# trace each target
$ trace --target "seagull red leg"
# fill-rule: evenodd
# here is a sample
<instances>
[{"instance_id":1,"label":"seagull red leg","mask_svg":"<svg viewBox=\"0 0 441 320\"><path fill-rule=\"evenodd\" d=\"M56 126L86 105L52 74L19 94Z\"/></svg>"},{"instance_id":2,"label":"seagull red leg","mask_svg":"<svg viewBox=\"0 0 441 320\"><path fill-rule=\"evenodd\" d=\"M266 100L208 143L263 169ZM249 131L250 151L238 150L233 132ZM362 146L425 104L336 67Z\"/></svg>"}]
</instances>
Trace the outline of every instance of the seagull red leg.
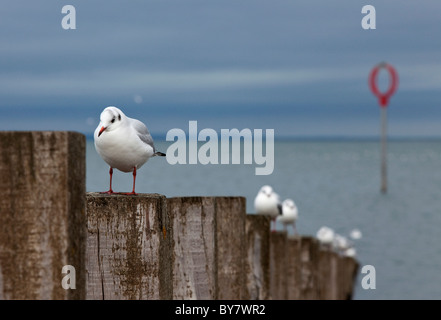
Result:
<instances>
[{"instance_id":1,"label":"seagull red leg","mask_svg":"<svg viewBox=\"0 0 441 320\"><path fill-rule=\"evenodd\" d=\"M113 194L116 192L113 192L112 187L112 183L113 169L111 166L109 170L110 180L110 186L108 191L106 192L99 192L102 194Z\"/></svg>"},{"instance_id":2,"label":"seagull red leg","mask_svg":"<svg viewBox=\"0 0 441 320\"><path fill-rule=\"evenodd\" d=\"M276 219L275 218L271 218L271 232L275 232L276 231L275 227L275 223Z\"/></svg>"},{"instance_id":3,"label":"seagull red leg","mask_svg":"<svg viewBox=\"0 0 441 320\"><path fill-rule=\"evenodd\" d=\"M127 195L137 195L137 193L135 191L136 174L136 167L134 167L133 174L133 189L131 193L124 193Z\"/></svg>"}]
</instances>

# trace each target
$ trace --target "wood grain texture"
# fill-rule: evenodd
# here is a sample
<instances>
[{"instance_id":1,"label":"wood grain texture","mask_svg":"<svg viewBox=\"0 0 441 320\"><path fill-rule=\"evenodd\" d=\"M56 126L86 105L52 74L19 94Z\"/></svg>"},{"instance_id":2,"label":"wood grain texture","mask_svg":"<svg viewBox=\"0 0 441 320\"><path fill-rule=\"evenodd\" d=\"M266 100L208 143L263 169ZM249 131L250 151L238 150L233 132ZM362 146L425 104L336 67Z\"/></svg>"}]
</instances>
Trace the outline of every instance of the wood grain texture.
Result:
<instances>
[{"instance_id":1,"label":"wood grain texture","mask_svg":"<svg viewBox=\"0 0 441 320\"><path fill-rule=\"evenodd\" d=\"M270 226L270 218L266 216L253 214L247 214L246 219L247 255L245 272L247 277L246 292L245 298L252 300L266 300L270 299L270 283L269 248Z\"/></svg>"},{"instance_id":2,"label":"wood grain texture","mask_svg":"<svg viewBox=\"0 0 441 320\"><path fill-rule=\"evenodd\" d=\"M272 300L286 300L288 295L287 292L287 283L286 279L287 265L288 258L286 253L287 247L287 234L284 230L279 232L270 232L270 238L269 236L270 244L270 292Z\"/></svg>"},{"instance_id":3,"label":"wood grain texture","mask_svg":"<svg viewBox=\"0 0 441 320\"><path fill-rule=\"evenodd\" d=\"M155 299L172 299L173 231L171 221L168 214L165 196L156 194L139 194L135 196L117 195L105 195L97 193L87 193L87 285L87 299L101 299L110 300L121 299L125 300L132 299L144 300Z\"/></svg>"},{"instance_id":4,"label":"wood grain texture","mask_svg":"<svg viewBox=\"0 0 441 320\"><path fill-rule=\"evenodd\" d=\"M243 197L216 197L216 235L217 239L216 243L217 259L217 299L224 300L231 300L244 299L246 291L245 260L246 249L245 232L246 208L246 199Z\"/></svg>"},{"instance_id":5,"label":"wood grain texture","mask_svg":"<svg viewBox=\"0 0 441 320\"><path fill-rule=\"evenodd\" d=\"M338 261L339 267L339 282L340 292L338 298L342 300L349 300L353 298L353 292L354 286L356 282L359 268L359 264L355 258L351 257L341 257Z\"/></svg>"},{"instance_id":6,"label":"wood grain texture","mask_svg":"<svg viewBox=\"0 0 441 320\"><path fill-rule=\"evenodd\" d=\"M0 218L0 299L83 299L85 295L85 279L84 275L85 251L85 136L74 132L0 132ZM61 282L63 277L62 268L66 265L75 266L76 276L76 289L62 289Z\"/></svg>"},{"instance_id":7,"label":"wood grain texture","mask_svg":"<svg viewBox=\"0 0 441 320\"><path fill-rule=\"evenodd\" d=\"M300 280L301 278L300 287L300 299L305 300L309 300L320 299L319 290L319 279L318 275L319 253L319 244L316 238L305 236L301 238L300 251Z\"/></svg>"},{"instance_id":8,"label":"wood grain texture","mask_svg":"<svg viewBox=\"0 0 441 320\"><path fill-rule=\"evenodd\" d=\"M216 286L217 278L215 245L216 239L216 231L215 198L211 197L179 197L167 199L168 208L173 218L174 240L174 260L173 299L198 299L211 300L216 298Z\"/></svg>"},{"instance_id":9,"label":"wood grain texture","mask_svg":"<svg viewBox=\"0 0 441 320\"><path fill-rule=\"evenodd\" d=\"M335 300L340 299L340 292L344 290L341 284L341 277L342 271L339 264L340 257L338 253L331 250L320 250L319 254L318 269L318 282L319 298L323 300Z\"/></svg>"},{"instance_id":10,"label":"wood grain texture","mask_svg":"<svg viewBox=\"0 0 441 320\"><path fill-rule=\"evenodd\" d=\"M301 289L300 291L301 285L301 237L297 236L289 236L287 240L286 257L287 255L287 269L286 273L287 291L287 300L296 300L300 299Z\"/></svg>"},{"instance_id":11,"label":"wood grain texture","mask_svg":"<svg viewBox=\"0 0 441 320\"><path fill-rule=\"evenodd\" d=\"M177 197L167 199L168 209L171 213L173 221L174 237L174 264L173 295L174 299L242 299L244 294L245 276L244 267L245 259L244 255L245 245L245 198L241 197Z\"/></svg>"}]
</instances>

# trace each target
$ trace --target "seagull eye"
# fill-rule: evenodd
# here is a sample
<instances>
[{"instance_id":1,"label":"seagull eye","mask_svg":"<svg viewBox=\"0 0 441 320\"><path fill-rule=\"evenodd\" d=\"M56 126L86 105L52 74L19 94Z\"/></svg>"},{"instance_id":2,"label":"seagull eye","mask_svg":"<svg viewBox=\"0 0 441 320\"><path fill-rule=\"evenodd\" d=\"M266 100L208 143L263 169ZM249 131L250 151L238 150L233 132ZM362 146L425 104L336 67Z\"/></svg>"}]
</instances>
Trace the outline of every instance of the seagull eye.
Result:
<instances>
[{"instance_id":1,"label":"seagull eye","mask_svg":"<svg viewBox=\"0 0 441 320\"><path fill-rule=\"evenodd\" d=\"M114 117L111 121L111 123L114 123L115 122L115 118Z\"/></svg>"},{"instance_id":2,"label":"seagull eye","mask_svg":"<svg viewBox=\"0 0 441 320\"><path fill-rule=\"evenodd\" d=\"M121 120L121 116L122 115L118 114L118 120Z\"/></svg>"}]
</instances>

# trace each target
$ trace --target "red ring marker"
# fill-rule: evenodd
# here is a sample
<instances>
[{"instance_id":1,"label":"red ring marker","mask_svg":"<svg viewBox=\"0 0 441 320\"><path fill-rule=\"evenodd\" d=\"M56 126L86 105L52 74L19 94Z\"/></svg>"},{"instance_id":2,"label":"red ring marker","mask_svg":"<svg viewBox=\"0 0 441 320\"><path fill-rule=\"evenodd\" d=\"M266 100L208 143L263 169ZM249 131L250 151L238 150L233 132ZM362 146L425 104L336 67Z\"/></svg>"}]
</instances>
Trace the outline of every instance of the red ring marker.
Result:
<instances>
[{"instance_id":1,"label":"red ring marker","mask_svg":"<svg viewBox=\"0 0 441 320\"><path fill-rule=\"evenodd\" d=\"M398 76L396 70L389 64L383 62L374 67L371 72L369 78L369 85L373 94L377 96L379 100L380 108L386 108L388 104L390 98L395 92L397 88L398 84ZM386 69L390 76L390 87L386 92L382 93L379 90L377 86L377 76L380 69Z\"/></svg>"}]
</instances>

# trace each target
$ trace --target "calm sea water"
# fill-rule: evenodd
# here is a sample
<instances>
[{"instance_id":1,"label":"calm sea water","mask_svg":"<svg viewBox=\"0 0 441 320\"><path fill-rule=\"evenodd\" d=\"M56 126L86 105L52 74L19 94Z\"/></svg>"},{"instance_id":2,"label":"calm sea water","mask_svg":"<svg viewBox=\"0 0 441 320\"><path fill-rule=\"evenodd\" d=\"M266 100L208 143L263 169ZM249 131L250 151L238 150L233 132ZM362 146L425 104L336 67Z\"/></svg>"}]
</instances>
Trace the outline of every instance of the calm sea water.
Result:
<instances>
[{"instance_id":1,"label":"calm sea water","mask_svg":"<svg viewBox=\"0 0 441 320\"><path fill-rule=\"evenodd\" d=\"M362 239L356 241L357 258L361 265L374 265L376 272L376 290L364 290L361 285L361 280L364 275L359 272L353 299L441 299L441 141L396 142L390 141L388 147L388 194L380 194L380 147L378 142L315 142L281 141L275 143L275 166L273 174L268 176L255 176L255 165L169 165L165 158L154 157L138 171L136 191L141 193L159 193L168 196L246 196L248 213L254 213L253 200L260 187L265 184L270 184L281 197L294 199L299 209L298 232L305 235L315 235L320 226L327 225L343 235L348 235L353 228L359 228L363 234ZM87 143L87 191L104 191L108 189L108 167L95 151L92 140ZM114 191L131 191L132 174L114 171ZM171 143L156 141L157 150L165 152Z\"/></svg>"}]
</instances>

